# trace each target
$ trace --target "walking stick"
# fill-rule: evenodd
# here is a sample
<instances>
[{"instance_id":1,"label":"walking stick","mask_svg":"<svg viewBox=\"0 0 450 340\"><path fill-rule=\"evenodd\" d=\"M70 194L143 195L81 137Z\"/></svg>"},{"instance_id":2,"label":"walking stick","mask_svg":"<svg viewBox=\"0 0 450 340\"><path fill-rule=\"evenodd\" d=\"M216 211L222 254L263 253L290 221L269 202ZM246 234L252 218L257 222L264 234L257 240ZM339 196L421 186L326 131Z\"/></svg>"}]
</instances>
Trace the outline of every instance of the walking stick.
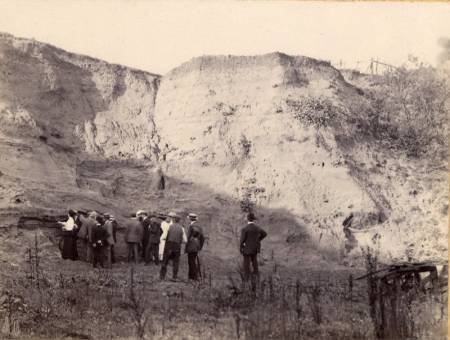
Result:
<instances>
[{"instance_id":1,"label":"walking stick","mask_svg":"<svg viewBox=\"0 0 450 340\"><path fill-rule=\"evenodd\" d=\"M200 278L201 282L203 282L203 277L201 269L201 264L198 253L196 259L197 260L197 264L198 274Z\"/></svg>"}]
</instances>

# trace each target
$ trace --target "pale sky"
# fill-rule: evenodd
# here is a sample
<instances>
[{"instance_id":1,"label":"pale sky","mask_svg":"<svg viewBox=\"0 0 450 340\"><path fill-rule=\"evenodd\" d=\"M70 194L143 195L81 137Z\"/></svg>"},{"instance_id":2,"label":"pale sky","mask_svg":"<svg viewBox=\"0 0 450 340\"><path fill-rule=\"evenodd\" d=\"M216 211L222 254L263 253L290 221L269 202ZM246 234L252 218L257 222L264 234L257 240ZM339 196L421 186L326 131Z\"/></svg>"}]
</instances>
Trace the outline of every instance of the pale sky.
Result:
<instances>
[{"instance_id":1,"label":"pale sky","mask_svg":"<svg viewBox=\"0 0 450 340\"><path fill-rule=\"evenodd\" d=\"M206 55L254 55L278 51L294 55L304 55L337 63L341 59L347 66L355 67L358 60L367 62L373 57L395 65L405 62L409 54L413 54L423 61L435 65L440 51L438 38L450 38L450 3L339 3L263 1L220 2L176 1L165 2L151 1L106 1L102 0L84 1L61 0L57 1L18 1L0 0L0 31L49 43L66 50L133 67L156 73L162 74L195 56Z\"/></svg>"}]
</instances>

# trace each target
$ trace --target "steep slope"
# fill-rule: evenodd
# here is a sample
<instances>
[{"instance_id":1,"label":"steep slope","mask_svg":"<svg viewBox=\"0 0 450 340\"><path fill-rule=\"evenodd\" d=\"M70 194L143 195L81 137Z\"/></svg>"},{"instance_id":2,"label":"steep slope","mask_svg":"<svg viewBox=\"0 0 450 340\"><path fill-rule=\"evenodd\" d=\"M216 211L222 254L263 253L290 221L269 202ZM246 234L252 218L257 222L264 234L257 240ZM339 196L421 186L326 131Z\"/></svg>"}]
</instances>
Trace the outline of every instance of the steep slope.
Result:
<instances>
[{"instance_id":1,"label":"steep slope","mask_svg":"<svg viewBox=\"0 0 450 340\"><path fill-rule=\"evenodd\" d=\"M339 136L344 143L340 143L357 181L373 197L383 198L381 204L387 207L388 219L365 236L377 239L390 257L408 259L432 259L446 262L447 257L448 223L448 135L448 117L437 131L433 131L433 127L417 125L427 133L431 131L435 137L426 147L426 155L418 156L410 156L411 145L401 149L395 139L383 138L372 138L365 128L368 124L362 120L369 117L363 114L356 119L354 125L356 127L353 140ZM410 70L402 69L384 76L363 74L356 72L344 72L346 79L366 93L366 97L373 96L380 99L380 94L393 92L397 97L401 87L406 83L408 90L421 100L434 101L444 104L442 115L447 117L450 109L450 102L446 96L450 87L450 73L442 69L419 68ZM412 125L423 121L423 117L411 117ZM416 145L423 146L421 139L416 138ZM435 119L439 119L439 112L433 112ZM422 107L423 116L430 111ZM435 83L440 83L442 87L437 88ZM409 86L405 81L408 74ZM391 80L398 79L398 83ZM395 115L401 117L400 113ZM409 98L407 104L411 102ZM412 106L417 111L417 107Z\"/></svg>"},{"instance_id":2,"label":"steep slope","mask_svg":"<svg viewBox=\"0 0 450 340\"><path fill-rule=\"evenodd\" d=\"M278 53L250 57L210 56L195 58L161 77L148 73L69 53L48 45L3 34L0 38L0 211L3 226L15 224L23 214L59 214L69 207L89 208L114 211L123 216L142 206L165 210L177 207L184 212L191 208L199 211L217 247L216 253L225 259L233 248L242 211L254 207L271 232L268 249L278 251L284 257L303 254L302 248L313 245L335 256L343 251L345 239L341 223L351 214L355 215L353 227L360 229L356 251L366 246L380 250L385 259L442 259L446 257L448 189L445 160L440 164L410 159L398 152L383 150L358 127L362 109L370 104L361 89L350 84L330 64L305 57L293 57ZM169 177L168 188L164 195L155 191L159 166Z\"/></svg>"},{"instance_id":3,"label":"steep slope","mask_svg":"<svg viewBox=\"0 0 450 340\"><path fill-rule=\"evenodd\" d=\"M90 157L114 159L131 158L151 158L156 144L152 116L159 76L90 58L69 53L39 42L15 38L6 34L0 34L0 147L2 158L0 163L1 185L0 204L3 212L14 211L65 208L84 195L93 195L99 204L109 205L107 201L100 203L104 198L96 193L91 193L77 185L77 164Z\"/></svg>"},{"instance_id":4,"label":"steep slope","mask_svg":"<svg viewBox=\"0 0 450 340\"><path fill-rule=\"evenodd\" d=\"M155 123L162 138L161 144L166 146L167 170L171 175L196 181L234 197L244 204L256 204L273 208L285 208L297 217L299 223L307 226L310 236L319 244L328 249L339 250L343 243L342 222L351 212L359 212L366 224L378 223L378 216L384 216L384 206L357 181L340 149L335 137L342 128L348 114L345 106L355 98L361 96L357 89L345 82L339 72L326 63L304 57L292 57L279 53L253 57L200 57L182 65L163 77L158 93L155 111ZM368 221L375 215L375 222Z\"/></svg>"},{"instance_id":5,"label":"steep slope","mask_svg":"<svg viewBox=\"0 0 450 340\"><path fill-rule=\"evenodd\" d=\"M251 57L219 56L195 58L170 72L162 78L155 107L155 123L160 135L167 163L167 170L171 175L197 181L237 199L245 206L255 204L273 208L285 208L295 216L299 224L305 225L311 237L324 249L340 250L345 239L342 229L342 221L352 213L355 217L353 226L364 231L357 235L359 246L377 248L389 258L404 259L408 256L418 259L444 259L446 255L446 220L445 205L447 200L445 162L433 176L425 175L432 164L426 161L416 161L394 152L386 153L358 129L359 110L370 105L362 90L347 83L339 72L327 63L304 57L292 57L277 52L267 55ZM441 187L431 190L430 183L442 183ZM421 191L418 197L410 193Z\"/></svg>"}]
</instances>

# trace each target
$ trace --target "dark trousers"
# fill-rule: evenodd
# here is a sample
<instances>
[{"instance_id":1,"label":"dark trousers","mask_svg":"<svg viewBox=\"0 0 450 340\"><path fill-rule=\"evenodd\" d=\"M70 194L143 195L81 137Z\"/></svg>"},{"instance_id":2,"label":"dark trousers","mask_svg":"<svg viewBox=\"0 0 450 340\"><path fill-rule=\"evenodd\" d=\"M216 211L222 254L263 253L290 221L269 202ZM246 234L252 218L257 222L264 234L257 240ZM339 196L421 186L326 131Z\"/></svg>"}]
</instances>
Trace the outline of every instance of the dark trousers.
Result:
<instances>
[{"instance_id":1,"label":"dark trousers","mask_svg":"<svg viewBox=\"0 0 450 340\"><path fill-rule=\"evenodd\" d=\"M93 248L91 243L88 240L87 245L87 250L86 261L90 263L94 262L93 261L94 252L94 248Z\"/></svg>"},{"instance_id":2,"label":"dark trousers","mask_svg":"<svg viewBox=\"0 0 450 340\"><path fill-rule=\"evenodd\" d=\"M159 248L159 243L151 243L149 242L145 250L145 261L146 263L155 262L155 264L159 264L159 254L158 256Z\"/></svg>"},{"instance_id":3,"label":"dark trousers","mask_svg":"<svg viewBox=\"0 0 450 340\"><path fill-rule=\"evenodd\" d=\"M87 241L83 239L77 239L77 252L79 260L88 262L87 259Z\"/></svg>"},{"instance_id":4,"label":"dark trousers","mask_svg":"<svg viewBox=\"0 0 450 340\"><path fill-rule=\"evenodd\" d=\"M103 266L103 247L100 247L96 246L98 247L93 247L93 267L96 268L98 263L99 263L102 268Z\"/></svg>"},{"instance_id":5,"label":"dark trousers","mask_svg":"<svg viewBox=\"0 0 450 340\"><path fill-rule=\"evenodd\" d=\"M111 263L116 263L115 254L115 252L114 245L111 245L111 249L110 253L111 257Z\"/></svg>"},{"instance_id":6,"label":"dark trousers","mask_svg":"<svg viewBox=\"0 0 450 340\"><path fill-rule=\"evenodd\" d=\"M112 268L112 247L114 246L107 244L104 248L104 252L106 256L107 268Z\"/></svg>"},{"instance_id":7,"label":"dark trousers","mask_svg":"<svg viewBox=\"0 0 450 340\"><path fill-rule=\"evenodd\" d=\"M181 249L180 248L180 244L174 242L166 241L160 274L160 278L163 279L165 278L169 261L172 260L173 262L173 279L177 278L179 264L180 254Z\"/></svg>"},{"instance_id":8,"label":"dark trousers","mask_svg":"<svg viewBox=\"0 0 450 340\"><path fill-rule=\"evenodd\" d=\"M127 242L128 252L128 262L131 262L131 259L134 258L134 261L136 265L138 262L138 243L136 242Z\"/></svg>"},{"instance_id":9,"label":"dark trousers","mask_svg":"<svg viewBox=\"0 0 450 340\"><path fill-rule=\"evenodd\" d=\"M258 267L257 254L251 254L249 255L243 254L244 279L247 283L251 277L253 291L254 290L256 289L256 284L259 278L259 272ZM250 268L250 264L251 265L253 270L251 273Z\"/></svg>"},{"instance_id":10,"label":"dark trousers","mask_svg":"<svg viewBox=\"0 0 450 340\"><path fill-rule=\"evenodd\" d=\"M146 250L148 245L148 241L144 240L142 244L142 249L140 250L140 254L142 259L145 260Z\"/></svg>"},{"instance_id":11,"label":"dark trousers","mask_svg":"<svg viewBox=\"0 0 450 340\"><path fill-rule=\"evenodd\" d=\"M189 279L196 280L198 280L199 273L200 269L198 265L198 252L191 252L193 253L188 253L188 268L189 266L188 275Z\"/></svg>"}]
</instances>

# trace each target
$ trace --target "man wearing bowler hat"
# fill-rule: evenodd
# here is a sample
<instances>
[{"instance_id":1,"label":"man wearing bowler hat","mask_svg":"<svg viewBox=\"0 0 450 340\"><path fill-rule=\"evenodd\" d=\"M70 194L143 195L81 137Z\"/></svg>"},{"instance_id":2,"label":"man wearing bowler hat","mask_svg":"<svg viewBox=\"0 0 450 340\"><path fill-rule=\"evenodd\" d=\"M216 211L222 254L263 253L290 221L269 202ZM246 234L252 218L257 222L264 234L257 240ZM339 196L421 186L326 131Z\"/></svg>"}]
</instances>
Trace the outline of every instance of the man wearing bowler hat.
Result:
<instances>
[{"instance_id":1,"label":"man wearing bowler hat","mask_svg":"<svg viewBox=\"0 0 450 340\"><path fill-rule=\"evenodd\" d=\"M198 225L197 220L197 215L191 212L188 216L190 223L187 236L187 243L184 251L188 254L188 264L189 268L188 275L189 279L194 280L198 280L200 272L200 268L198 256L198 252L202 249L204 242L204 236L202 228Z\"/></svg>"},{"instance_id":2,"label":"man wearing bowler hat","mask_svg":"<svg viewBox=\"0 0 450 340\"><path fill-rule=\"evenodd\" d=\"M261 246L261 241L268 235L262 228L255 224L256 216L251 211L247 216L247 225L243 228L241 232L240 243L240 251L243 256L244 277L245 281L248 281L251 274L252 279L252 287L254 291L256 288L256 281L259 277L257 254L260 252ZM250 263L253 269L252 274L250 271Z\"/></svg>"}]
</instances>

